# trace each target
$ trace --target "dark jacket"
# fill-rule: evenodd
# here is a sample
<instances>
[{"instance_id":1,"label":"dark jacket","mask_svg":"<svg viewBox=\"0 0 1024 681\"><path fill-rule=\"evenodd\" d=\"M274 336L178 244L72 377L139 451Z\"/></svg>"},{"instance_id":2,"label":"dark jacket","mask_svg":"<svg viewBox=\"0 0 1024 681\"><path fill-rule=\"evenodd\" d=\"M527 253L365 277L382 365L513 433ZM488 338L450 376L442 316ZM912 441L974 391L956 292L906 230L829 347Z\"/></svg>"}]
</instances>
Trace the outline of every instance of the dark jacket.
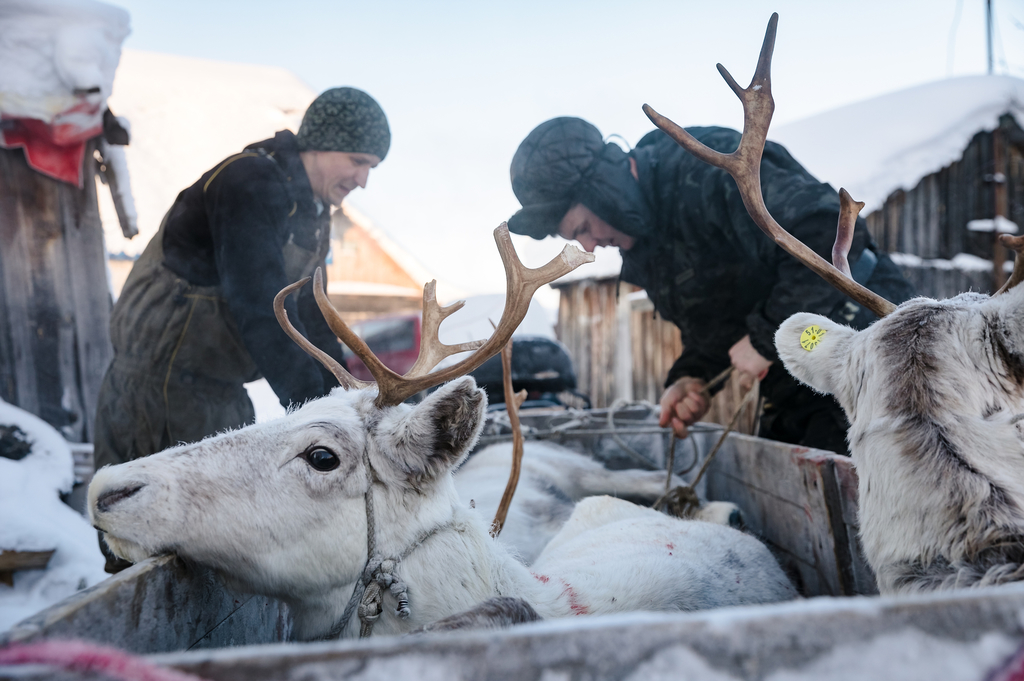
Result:
<instances>
[{"instance_id":1,"label":"dark jacket","mask_svg":"<svg viewBox=\"0 0 1024 681\"><path fill-rule=\"evenodd\" d=\"M855 304L768 238L749 217L734 180L725 172L694 157L659 130L646 135L634 150L641 188L652 213L654 235L640 239L623 257L622 279L645 288L658 313L680 328L684 350L667 377L666 386L685 375L708 380L730 364L727 350L748 333L754 348L767 359L779 363L773 340L778 324L797 311L820 313L861 329L875 319L871 313ZM829 185L815 180L780 144L766 143L761 168L762 192L769 211L785 229L829 261L840 206L837 192ZM884 281L884 295L898 304L913 293L887 256L877 253L862 218L857 224L849 259L855 276L860 270L870 289ZM710 148L729 153L739 145L740 133L721 127L694 127L687 130ZM877 265L857 268L864 249L871 251Z\"/></svg>"},{"instance_id":2,"label":"dark jacket","mask_svg":"<svg viewBox=\"0 0 1024 681\"><path fill-rule=\"evenodd\" d=\"M180 193L166 219L163 244L165 266L194 286L218 286L245 346L258 369L285 405L325 395L336 383L335 379L285 335L275 317L272 303L277 292L294 281L286 275L289 250L320 251L319 265L323 268L330 231L330 211L328 206L318 206L301 160L293 132L281 130L274 138L251 145L243 154L227 159L205 173L197 182ZM341 362L341 348L316 306L311 283L286 301L286 308L295 327L313 343Z\"/></svg>"}]
</instances>

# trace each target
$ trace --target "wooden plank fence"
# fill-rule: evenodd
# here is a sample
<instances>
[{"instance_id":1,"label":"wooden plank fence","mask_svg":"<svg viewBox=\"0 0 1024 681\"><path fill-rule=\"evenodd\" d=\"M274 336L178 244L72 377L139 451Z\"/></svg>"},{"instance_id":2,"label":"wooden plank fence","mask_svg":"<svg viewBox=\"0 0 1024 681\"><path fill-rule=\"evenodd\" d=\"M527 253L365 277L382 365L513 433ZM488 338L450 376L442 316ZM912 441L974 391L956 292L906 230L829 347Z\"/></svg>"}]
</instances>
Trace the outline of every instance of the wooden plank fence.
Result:
<instances>
[{"instance_id":1,"label":"wooden plank fence","mask_svg":"<svg viewBox=\"0 0 1024 681\"><path fill-rule=\"evenodd\" d=\"M991 261L996 247L993 233L968 231L967 224L973 220L993 218L996 207L995 198L998 174L1002 173L1007 197L1007 218L1024 228L1024 133L1010 115L1002 116L998 133L982 131L975 135L965 149L960 159L920 180L913 189L896 191L888 197L882 207L866 216L869 231L884 251L916 256L925 261L914 264L901 263L906 274L922 295L939 298L948 297L967 290L990 293L993 279L969 270L957 272L956 260L962 253ZM1003 159L1002 168L995 168L997 155ZM1012 254L1004 249L1004 257L1009 259ZM995 148L996 143L1000 146L998 155Z\"/></svg>"},{"instance_id":2,"label":"wooden plank fence","mask_svg":"<svg viewBox=\"0 0 1024 681\"><path fill-rule=\"evenodd\" d=\"M619 283L616 278L584 280L556 286L561 292L557 333L559 339L567 348L576 368L578 389L589 396L594 409L609 407L619 398L657 404L664 390L663 384L669 370L683 350L678 328L655 313L639 287ZM711 423L728 424L743 396L737 379L730 379L712 401L711 409L704 419ZM627 389L620 384L616 366L619 337L618 332L619 306L623 304L629 305L628 315L630 351L627 356L630 384ZM755 432L756 399L746 407L736 431L751 434Z\"/></svg>"}]
</instances>

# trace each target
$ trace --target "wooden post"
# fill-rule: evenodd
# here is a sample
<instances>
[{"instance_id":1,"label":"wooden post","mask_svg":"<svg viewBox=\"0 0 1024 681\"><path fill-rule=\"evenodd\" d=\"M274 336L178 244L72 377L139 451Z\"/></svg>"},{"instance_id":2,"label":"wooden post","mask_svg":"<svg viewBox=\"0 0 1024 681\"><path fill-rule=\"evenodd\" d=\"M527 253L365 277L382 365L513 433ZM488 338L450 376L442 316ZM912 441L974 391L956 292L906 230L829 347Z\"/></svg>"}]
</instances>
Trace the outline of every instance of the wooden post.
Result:
<instances>
[{"instance_id":1,"label":"wooden post","mask_svg":"<svg viewBox=\"0 0 1024 681\"><path fill-rule=\"evenodd\" d=\"M992 177L994 196L993 227L993 291L998 291L1006 280L1004 266L1006 254L1006 249L998 241L1000 222L999 217L1008 218L1007 191L1004 135L998 126L992 133L993 157L993 173Z\"/></svg>"},{"instance_id":2,"label":"wooden post","mask_svg":"<svg viewBox=\"0 0 1024 681\"><path fill-rule=\"evenodd\" d=\"M92 436L96 400L103 374L113 355L108 331L111 305L106 272L106 256L96 196L94 146L87 146L82 190L29 169L21 149L0 150L0 397L44 419L73 441L89 441Z\"/></svg>"},{"instance_id":3,"label":"wooden post","mask_svg":"<svg viewBox=\"0 0 1024 681\"><path fill-rule=\"evenodd\" d=\"M616 334L614 354L614 399L630 402L634 400L633 391L631 325L632 310L629 295L631 288L629 284L620 281L618 285L616 311Z\"/></svg>"}]
</instances>

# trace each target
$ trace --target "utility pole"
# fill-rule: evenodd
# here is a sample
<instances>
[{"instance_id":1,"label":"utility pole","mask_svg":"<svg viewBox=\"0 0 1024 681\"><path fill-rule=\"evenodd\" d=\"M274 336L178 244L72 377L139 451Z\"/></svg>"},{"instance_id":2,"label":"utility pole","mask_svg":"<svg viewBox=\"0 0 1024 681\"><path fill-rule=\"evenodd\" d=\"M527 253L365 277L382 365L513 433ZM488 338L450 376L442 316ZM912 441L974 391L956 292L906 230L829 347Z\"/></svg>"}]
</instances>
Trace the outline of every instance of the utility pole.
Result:
<instances>
[{"instance_id":1,"label":"utility pole","mask_svg":"<svg viewBox=\"0 0 1024 681\"><path fill-rule=\"evenodd\" d=\"M992 30L993 26L992 13L992 0L986 0L986 25L987 47L987 75L993 75L993 49Z\"/></svg>"}]
</instances>

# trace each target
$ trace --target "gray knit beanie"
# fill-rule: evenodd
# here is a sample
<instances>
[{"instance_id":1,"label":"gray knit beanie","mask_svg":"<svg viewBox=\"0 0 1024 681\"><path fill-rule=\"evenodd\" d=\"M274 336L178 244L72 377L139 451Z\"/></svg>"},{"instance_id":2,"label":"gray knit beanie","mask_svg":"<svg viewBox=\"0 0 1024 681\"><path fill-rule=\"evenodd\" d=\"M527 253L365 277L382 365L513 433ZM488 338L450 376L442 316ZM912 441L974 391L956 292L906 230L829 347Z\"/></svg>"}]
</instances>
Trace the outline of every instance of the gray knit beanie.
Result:
<instances>
[{"instance_id":1,"label":"gray knit beanie","mask_svg":"<svg viewBox=\"0 0 1024 681\"><path fill-rule=\"evenodd\" d=\"M389 149L391 137L387 119L381 107L371 96L356 88L340 87L326 90L314 100L305 113L297 137L299 151L333 151L366 153L375 155L383 161Z\"/></svg>"}]
</instances>

